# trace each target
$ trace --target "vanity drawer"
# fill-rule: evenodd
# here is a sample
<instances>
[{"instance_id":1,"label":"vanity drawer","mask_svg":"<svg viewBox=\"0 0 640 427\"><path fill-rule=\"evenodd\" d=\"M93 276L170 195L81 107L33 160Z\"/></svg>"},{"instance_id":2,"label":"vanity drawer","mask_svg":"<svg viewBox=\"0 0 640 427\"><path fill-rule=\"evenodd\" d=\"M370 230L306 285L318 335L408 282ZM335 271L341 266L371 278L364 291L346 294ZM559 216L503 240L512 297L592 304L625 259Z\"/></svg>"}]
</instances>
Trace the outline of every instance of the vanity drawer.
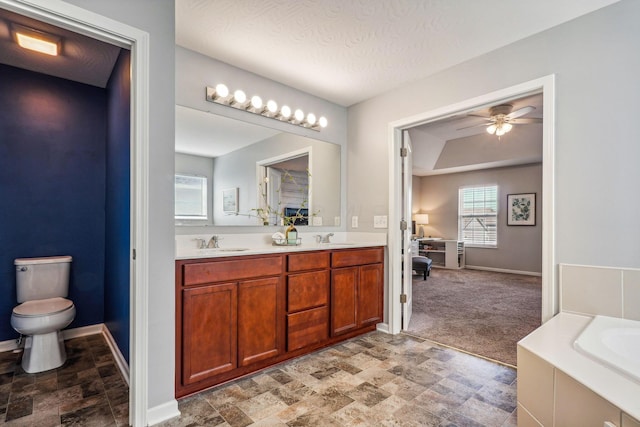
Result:
<instances>
[{"instance_id":1,"label":"vanity drawer","mask_svg":"<svg viewBox=\"0 0 640 427\"><path fill-rule=\"evenodd\" d=\"M297 313L287 315L287 351L292 351L317 343L324 341L328 339L328 326L329 322L328 309L326 306Z\"/></svg>"},{"instance_id":2,"label":"vanity drawer","mask_svg":"<svg viewBox=\"0 0 640 427\"><path fill-rule=\"evenodd\" d=\"M343 250L332 252L332 267L345 267L359 265L379 263L383 262L383 248L374 248L370 249L363 249Z\"/></svg>"},{"instance_id":3,"label":"vanity drawer","mask_svg":"<svg viewBox=\"0 0 640 427\"><path fill-rule=\"evenodd\" d=\"M184 286L190 286L208 283L240 280L273 275L279 275L283 273L283 258L280 254L276 256L260 257L242 257L242 259L232 260L226 259L226 260L187 264L183 265L183 280Z\"/></svg>"},{"instance_id":4,"label":"vanity drawer","mask_svg":"<svg viewBox=\"0 0 640 427\"><path fill-rule=\"evenodd\" d=\"M329 252L315 252L311 253L288 254L288 264L287 271L292 272L309 270L318 269L329 268L330 260L330 256Z\"/></svg>"},{"instance_id":5,"label":"vanity drawer","mask_svg":"<svg viewBox=\"0 0 640 427\"><path fill-rule=\"evenodd\" d=\"M294 274L289 275L287 279L287 311L292 312L303 310L328 304L329 296L329 283L330 275L328 270Z\"/></svg>"}]
</instances>

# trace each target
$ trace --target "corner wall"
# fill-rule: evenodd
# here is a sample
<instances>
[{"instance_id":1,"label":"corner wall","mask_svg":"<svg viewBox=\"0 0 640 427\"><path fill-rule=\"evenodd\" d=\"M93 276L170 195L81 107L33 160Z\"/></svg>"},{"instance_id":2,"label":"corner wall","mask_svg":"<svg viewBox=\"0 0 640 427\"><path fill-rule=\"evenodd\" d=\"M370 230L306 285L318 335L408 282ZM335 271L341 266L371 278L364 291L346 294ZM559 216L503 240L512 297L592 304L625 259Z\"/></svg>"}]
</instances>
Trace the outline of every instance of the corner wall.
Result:
<instances>
[{"instance_id":1,"label":"corner wall","mask_svg":"<svg viewBox=\"0 0 640 427\"><path fill-rule=\"evenodd\" d=\"M16 338L17 334L10 325L9 319L16 300L14 258L68 255L72 256L69 296L76 306L76 316L70 328L102 323L104 315L105 195L106 116L106 93L103 89L0 64L0 198L3 202L0 208L0 290L3 296L0 301L0 341Z\"/></svg>"},{"instance_id":2,"label":"corner wall","mask_svg":"<svg viewBox=\"0 0 640 427\"><path fill-rule=\"evenodd\" d=\"M105 209L106 213L105 238L105 276L104 321L125 359L129 362L130 334L130 259L131 255L130 238L130 106L130 51L122 50L107 85L108 120L107 129L106 170L106 194Z\"/></svg>"},{"instance_id":3,"label":"corner wall","mask_svg":"<svg viewBox=\"0 0 640 427\"><path fill-rule=\"evenodd\" d=\"M610 266L640 267L640 228L631 225L630 213L640 211L640 198L634 196L640 177L638 162L640 155L640 128L636 124L640 109L635 94L640 93L640 56L636 53L640 30L636 17L640 15L640 1L623 0L610 6L456 66L430 77L404 86L349 108L348 207L348 215L360 215L360 231L374 231L371 222L363 221L364 215L387 214L389 207L389 123L552 74L556 76L555 158L556 184L555 207L557 262ZM615 124L604 127L603 120Z\"/></svg>"}]
</instances>

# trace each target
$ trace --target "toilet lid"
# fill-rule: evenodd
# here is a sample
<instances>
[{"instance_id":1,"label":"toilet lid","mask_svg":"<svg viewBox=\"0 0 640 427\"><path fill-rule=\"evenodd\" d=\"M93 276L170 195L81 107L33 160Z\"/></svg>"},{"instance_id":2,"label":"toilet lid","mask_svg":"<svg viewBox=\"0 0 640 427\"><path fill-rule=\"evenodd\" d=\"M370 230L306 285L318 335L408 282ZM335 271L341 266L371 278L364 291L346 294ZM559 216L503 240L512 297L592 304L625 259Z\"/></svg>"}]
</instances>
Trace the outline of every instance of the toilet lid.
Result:
<instances>
[{"instance_id":1,"label":"toilet lid","mask_svg":"<svg viewBox=\"0 0 640 427\"><path fill-rule=\"evenodd\" d=\"M73 306L73 302L67 299L59 297L56 297L47 299L27 301L14 308L12 313L22 316L39 316L57 313L68 309Z\"/></svg>"}]
</instances>

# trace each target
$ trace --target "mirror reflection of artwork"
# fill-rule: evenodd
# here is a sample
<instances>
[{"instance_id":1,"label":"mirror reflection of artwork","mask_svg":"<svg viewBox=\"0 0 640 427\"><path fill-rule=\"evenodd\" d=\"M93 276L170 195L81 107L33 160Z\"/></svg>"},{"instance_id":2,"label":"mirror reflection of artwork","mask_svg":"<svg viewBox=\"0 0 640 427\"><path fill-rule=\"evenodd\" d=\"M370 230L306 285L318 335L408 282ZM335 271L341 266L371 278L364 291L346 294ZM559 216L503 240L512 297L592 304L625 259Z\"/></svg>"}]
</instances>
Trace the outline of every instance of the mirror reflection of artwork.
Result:
<instances>
[{"instance_id":1,"label":"mirror reflection of artwork","mask_svg":"<svg viewBox=\"0 0 640 427\"><path fill-rule=\"evenodd\" d=\"M222 198L223 212L228 213L238 213L238 188L233 188L231 189L227 189L222 191Z\"/></svg>"},{"instance_id":2,"label":"mirror reflection of artwork","mask_svg":"<svg viewBox=\"0 0 640 427\"><path fill-rule=\"evenodd\" d=\"M264 164L265 160L285 157L292 152L308 151L310 155L306 158L305 176L295 180L301 182L308 176L309 184L304 184L292 193L305 193L307 205L285 200L278 205L278 200L268 201L279 208L278 214L281 218L284 214L284 208L298 208L309 209L309 226L339 226L341 213L341 146L290 133L264 127L181 106L176 106L176 171L189 172L189 166L198 167L198 174L204 174L205 167L209 181L211 224L218 226L248 226L281 225L276 217L264 221L256 216L255 209L261 207L259 185L266 187L263 173L271 164ZM228 205L223 204L222 191L238 188L235 211ZM278 166L292 176L297 168L290 165Z\"/></svg>"}]
</instances>

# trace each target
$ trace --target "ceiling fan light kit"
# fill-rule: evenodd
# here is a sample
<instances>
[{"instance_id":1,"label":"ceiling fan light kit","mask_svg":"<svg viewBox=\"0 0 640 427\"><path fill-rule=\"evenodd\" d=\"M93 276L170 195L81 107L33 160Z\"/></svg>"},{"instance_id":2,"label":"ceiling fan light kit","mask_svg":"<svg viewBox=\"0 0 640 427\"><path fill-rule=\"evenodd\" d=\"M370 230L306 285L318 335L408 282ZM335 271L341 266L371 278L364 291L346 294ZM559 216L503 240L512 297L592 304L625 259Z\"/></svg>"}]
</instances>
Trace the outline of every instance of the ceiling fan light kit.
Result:
<instances>
[{"instance_id":1,"label":"ceiling fan light kit","mask_svg":"<svg viewBox=\"0 0 640 427\"><path fill-rule=\"evenodd\" d=\"M460 130L480 126L486 126L486 133L500 137L512 130L514 124L542 123L542 119L538 118L517 119L535 110L535 107L531 106L527 106L514 111L513 110L513 104L500 104L489 108L490 117L488 117L476 114L468 114L471 116L480 117L489 122L489 124L484 123L482 124L469 126L459 129Z\"/></svg>"}]
</instances>

